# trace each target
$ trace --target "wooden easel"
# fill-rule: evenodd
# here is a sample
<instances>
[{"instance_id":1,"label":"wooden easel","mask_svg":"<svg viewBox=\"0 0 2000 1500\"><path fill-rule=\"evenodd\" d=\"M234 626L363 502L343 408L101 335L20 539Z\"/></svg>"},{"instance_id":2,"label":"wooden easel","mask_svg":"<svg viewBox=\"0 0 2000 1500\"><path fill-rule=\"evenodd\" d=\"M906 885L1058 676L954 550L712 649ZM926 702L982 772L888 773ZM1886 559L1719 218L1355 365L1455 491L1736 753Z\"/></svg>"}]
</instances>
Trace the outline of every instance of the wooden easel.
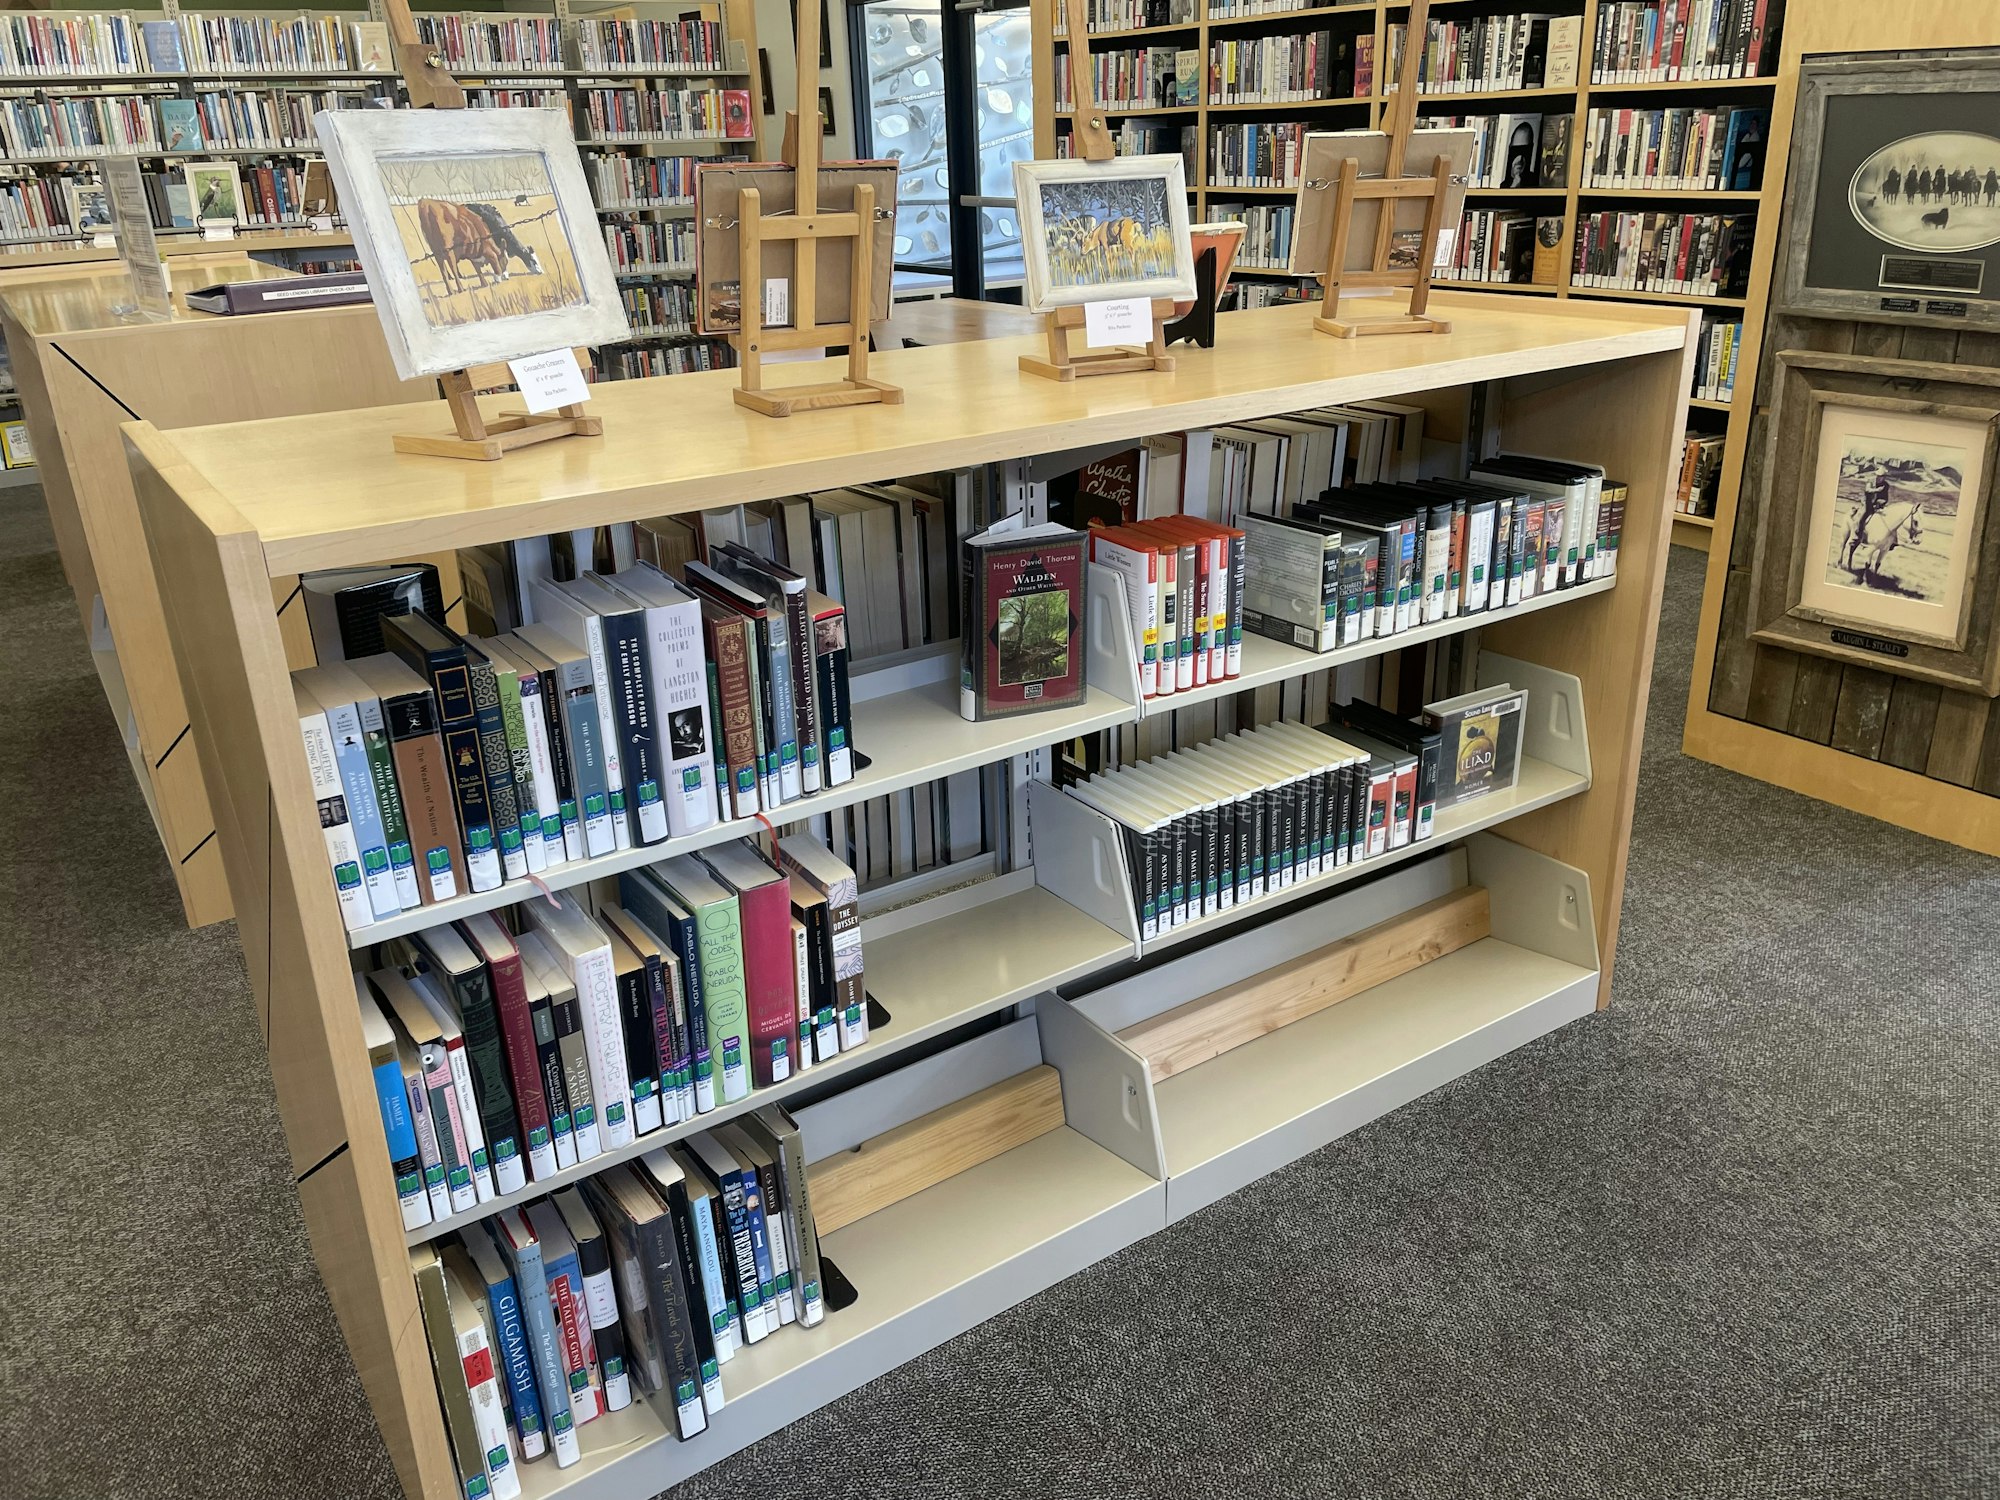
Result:
<instances>
[{"instance_id":1,"label":"wooden easel","mask_svg":"<svg viewBox=\"0 0 2000 1500\"><path fill-rule=\"evenodd\" d=\"M759 191L748 187L739 192L737 209L740 250L740 331L730 336L740 367L740 385L733 394L737 403L771 417L786 417L797 411L880 403L902 404L902 389L868 377L876 193L872 184L857 184L849 212L825 212L818 207L823 133L818 101L818 41L822 0L796 0L797 92L796 109L787 113L782 160L795 171L796 207L792 214L764 214ZM770 351L819 348L845 344L849 371L843 380L765 389L762 356ZM818 320L818 258L820 245L845 238L853 243L847 320L823 325ZM794 243L792 284L789 290L791 327L765 327L762 245L784 239Z\"/></svg>"},{"instance_id":2,"label":"wooden easel","mask_svg":"<svg viewBox=\"0 0 2000 1500\"><path fill-rule=\"evenodd\" d=\"M603 432L602 419L585 415L582 405L568 405L544 414L504 413L488 421L479 410L475 394L479 389L511 383L512 375L503 364L449 372L439 378L457 434L395 434L391 440L397 452L486 461L497 460L510 450L569 436L599 436ZM384 0L394 56L414 108L464 109L466 96L439 56L419 39L407 0Z\"/></svg>"},{"instance_id":3,"label":"wooden easel","mask_svg":"<svg viewBox=\"0 0 2000 1500\"><path fill-rule=\"evenodd\" d=\"M1450 323L1426 312L1438 240L1444 228L1450 172L1449 158L1435 155L1427 174L1405 176L1405 164L1416 119L1419 67L1427 33L1429 0L1412 0L1397 90L1387 119L1388 153L1383 177L1362 181L1354 158L1343 159L1335 183L1335 197L1322 312L1313 322L1317 331L1346 338L1372 334L1450 332ZM1410 287L1407 313L1364 319L1342 319L1338 313L1343 284L1352 287ZM1389 264L1397 203L1414 197L1428 200L1414 267L1394 269ZM1381 202L1370 270L1344 272L1356 204L1362 201Z\"/></svg>"},{"instance_id":4,"label":"wooden easel","mask_svg":"<svg viewBox=\"0 0 2000 1500\"><path fill-rule=\"evenodd\" d=\"M1025 373L1065 381L1087 376L1146 371L1173 372L1177 362L1169 352L1165 329L1176 317L1172 299L1156 299L1152 305L1152 336L1143 348L1119 349L1095 353L1072 354L1069 343L1072 332L1085 327L1086 311L1080 306L1058 308L1047 314L1048 357L1020 356L1019 367ZM1075 112L1072 122L1072 141L1084 161L1108 164L1116 155L1105 117L1096 100L1090 56L1085 0L1063 0L1069 45L1067 49Z\"/></svg>"}]
</instances>

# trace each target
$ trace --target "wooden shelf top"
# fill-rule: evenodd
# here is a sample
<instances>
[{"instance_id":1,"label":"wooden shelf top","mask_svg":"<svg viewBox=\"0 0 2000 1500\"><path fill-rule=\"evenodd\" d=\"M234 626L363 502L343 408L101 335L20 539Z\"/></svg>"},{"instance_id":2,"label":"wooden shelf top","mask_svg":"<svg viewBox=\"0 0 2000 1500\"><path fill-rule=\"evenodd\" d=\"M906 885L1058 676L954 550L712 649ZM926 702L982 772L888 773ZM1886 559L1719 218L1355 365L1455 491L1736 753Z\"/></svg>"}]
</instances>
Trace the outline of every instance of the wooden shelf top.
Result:
<instances>
[{"instance_id":1,"label":"wooden shelf top","mask_svg":"<svg viewBox=\"0 0 2000 1500\"><path fill-rule=\"evenodd\" d=\"M606 435L545 445L490 464L396 454L393 435L451 429L443 402L161 432L139 423L125 429L214 531L257 533L272 575L440 551L664 513L681 512L1286 412L1680 349L1693 314L1667 308L1507 301L1438 293L1455 320L1452 334L1341 340L1312 333L1313 306L1282 306L1223 315L1215 350L1180 350L1178 371L1065 384L1021 375L1016 357L1041 351L1041 338L1003 339L879 353L871 374L906 391L906 405L856 407L775 421L734 404L735 370L599 384L590 404ZM519 397L499 395L483 403L491 413L519 407ZM785 375L808 384L821 373L809 364Z\"/></svg>"}]
</instances>

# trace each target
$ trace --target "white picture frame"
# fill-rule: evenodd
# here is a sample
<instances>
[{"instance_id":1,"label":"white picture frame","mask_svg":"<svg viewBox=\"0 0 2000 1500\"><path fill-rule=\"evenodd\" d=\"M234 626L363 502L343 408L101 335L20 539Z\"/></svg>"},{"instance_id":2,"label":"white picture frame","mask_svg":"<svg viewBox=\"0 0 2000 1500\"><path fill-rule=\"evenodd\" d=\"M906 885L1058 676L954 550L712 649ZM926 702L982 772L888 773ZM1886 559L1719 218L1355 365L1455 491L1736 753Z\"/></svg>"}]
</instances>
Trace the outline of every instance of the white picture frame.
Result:
<instances>
[{"instance_id":1,"label":"white picture frame","mask_svg":"<svg viewBox=\"0 0 2000 1500\"><path fill-rule=\"evenodd\" d=\"M560 109L342 111L320 112L314 123L399 376L411 379L567 348L618 342L632 337L569 121Z\"/></svg>"},{"instance_id":2,"label":"white picture frame","mask_svg":"<svg viewBox=\"0 0 2000 1500\"><path fill-rule=\"evenodd\" d=\"M244 223L242 188L236 165L232 161L192 160L183 163L183 180L188 189L191 210L196 228L241 227Z\"/></svg>"},{"instance_id":3,"label":"white picture frame","mask_svg":"<svg viewBox=\"0 0 2000 1500\"><path fill-rule=\"evenodd\" d=\"M65 181L64 188L72 228L80 235L109 235L114 231L115 223L107 191L101 180L89 181L70 179Z\"/></svg>"},{"instance_id":4,"label":"white picture frame","mask_svg":"<svg viewBox=\"0 0 2000 1500\"><path fill-rule=\"evenodd\" d=\"M1196 285L1183 157L1164 155L1124 156L1102 163L1082 159L1020 161L1013 164L1025 266L1026 308L1035 313L1100 301L1144 298L1186 301L1194 298ZM1114 243L1115 225L1132 224L1147 240L1141 248Z\"/></svg>"}]
</instances>

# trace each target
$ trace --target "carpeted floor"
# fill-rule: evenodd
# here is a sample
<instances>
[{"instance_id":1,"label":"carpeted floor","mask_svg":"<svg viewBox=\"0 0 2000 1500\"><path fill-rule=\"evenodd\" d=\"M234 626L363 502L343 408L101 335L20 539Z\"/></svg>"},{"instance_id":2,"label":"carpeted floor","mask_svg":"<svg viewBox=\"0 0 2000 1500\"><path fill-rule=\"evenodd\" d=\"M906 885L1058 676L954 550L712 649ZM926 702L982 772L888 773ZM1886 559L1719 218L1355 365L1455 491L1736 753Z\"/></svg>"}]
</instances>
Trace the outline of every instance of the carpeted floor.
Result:
<instances>
[{"instance_id":1,"label":"carpeted floor","mask_svg":"<svg viewBox=\"0 0 2000 1500\"><path fill-rule=\"evenodd\" d=\"M1701 580L1698 558L1674 555L1613 1008L1519 1051L1044 1294L699 1477L675 1498L811 1493L843 1497L1645 1497L1968 1497L2000 1494L2000 1166L1995 1161L1999 865L1682 759L1677 736ZM232 931L188 934L101 697L34 491L0 497L0 807L13 809L0 860L7 929L0 953L0 1271L4 1492L27 1500L316 1495L341 1500L391 1496L395 1485L304 1241Z\"/></svg>"}]
</instances>

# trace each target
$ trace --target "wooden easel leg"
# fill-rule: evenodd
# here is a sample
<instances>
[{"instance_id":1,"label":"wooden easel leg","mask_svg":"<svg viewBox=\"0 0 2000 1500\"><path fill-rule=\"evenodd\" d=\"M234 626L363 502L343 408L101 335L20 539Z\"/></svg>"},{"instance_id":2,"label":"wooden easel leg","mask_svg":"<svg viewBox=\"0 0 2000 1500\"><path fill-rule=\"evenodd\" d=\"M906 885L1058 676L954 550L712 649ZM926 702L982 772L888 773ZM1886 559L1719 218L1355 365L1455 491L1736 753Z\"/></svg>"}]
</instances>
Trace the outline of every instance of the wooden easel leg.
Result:
<instances>
[{"instance_id":1,"label":"wooden easel leg","mask_svg":"<svg viewBox=\"0 0 2000 1500\"><path fill-rule=\"evenodd\" d=\"M741 374L737 398L740 402L745 392L760 392L762 388L763 281L762 274L761 193L747 187L739 194L739 329L736 345Z\"/></svg>"},{"instance_id":2,"label":"wooden easel leg","mask_svg":"<svg viewBox=\"0 0 2000 1500\"><path fill-rule=\"evenodd\" d=\"M468 442L483 442L489 435L482 416L478 409L470 379L465 371L451 371L440 377L440 383L453 416L454 426L459 438Z\"/></svg>"},{"instance_id":3,"label":"wooden easel leg","mask_svg":"<svg viewBox=\"0 0 2000 1500\"><path fill-rule=\"evenodd\" d=\"M1427 317L1427 303L1441 235L1449 187L1450 163L1448 158L1438 154L1432 163L1433 193L1427 201L1425 218L1418 251L1417 278L1413 286L1409 306L1410 316L1430 322L1433 331L1449 332L1449 323Z\"/></svg>"},{"instance_id":4,"label":"wooden easel leg","mask_svg":"<svg viewBox=\"0 0 2000 1500\"><path fill-rule=\"evenodd\" d=\"M1324 287L1321 315L1315 319L1315 328L1321 332L1338 333L1342 331L1338 321L1342 281L1350 242L1356 189L1358 182L1358 164L1352 157L1341 161L1335 187L1334 212ZM1390 212L1390 205L1384 202L1384 217Z\"/></svg>"}]
</instances>

